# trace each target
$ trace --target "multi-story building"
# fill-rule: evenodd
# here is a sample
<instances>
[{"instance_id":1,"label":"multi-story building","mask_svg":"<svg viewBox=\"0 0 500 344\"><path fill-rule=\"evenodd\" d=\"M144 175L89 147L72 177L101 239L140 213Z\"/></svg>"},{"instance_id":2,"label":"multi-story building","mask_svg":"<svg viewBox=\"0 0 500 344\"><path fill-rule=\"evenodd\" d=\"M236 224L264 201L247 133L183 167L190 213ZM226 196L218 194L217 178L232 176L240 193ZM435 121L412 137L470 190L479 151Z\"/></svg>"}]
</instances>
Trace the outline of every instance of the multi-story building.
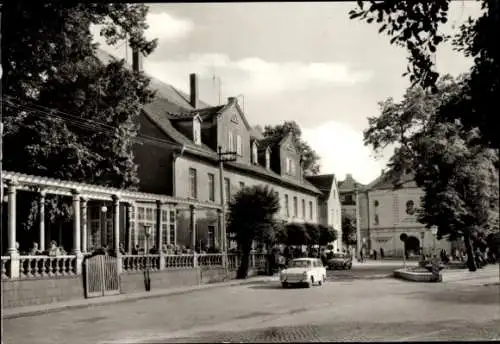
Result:
<instances>
[{"instance_id":1,"label":"multi-story building","mask_svg":"<svg viewBox=\"0 0 500 344\"><path fill-rule=\"evenodd\" d=\"M308 176L307 179L308 180L319 189L323 194L319 196L318 203L318 222L323 225L328 226L332 226L337 231L338 237L333 245L335 250L343 248L342 237L341 206L339 192L336 179L334 174L328 174L326 175Z\"/></svg>"},{"instance_id":2,"label":"multi-story building","mask_svg":"<svg viewBox=\"0 0 500 344\"><path fill-rule=\"evenodd\" d=\"M201 201L206 204L221 205L221 188L225 196L226 206L232 196L244 186L263 184L269 185L279 194L281 205L279 218L284 221L310 222L316 223L320 222L319 206L325 204L333 215L321 221L340 229L338 218L340 212L336 187L333 196L329 189L326 194L305 177L301 160L292 133L276 140L264 139L250 125L236 98L230 97L225 105L211 106L199 100L197 75L191 74L190 79L190 94L186 95L173 87L152 78L152 86L157 92L156 99L144 107L140 117L140 135L149 139L135 148L135 157L138 168L141 191ZM143 239L141 228L146 222L155 228L158 214L164 217L161 244L217 246L220 241L220 211L201 207L197 209L168 205L159 205L162 209L158 212L158 204L135 204L131 217L132 245L140 244ZM218 153L223 152L236 152L236 161L224 163L222 181ZM140 56L133 54L133 68L141 69ZM89 219L99 224L99 211L95 211L95 219Z\"/></svg>"},{"instance_id":3,"label":"multi-story building","mask_svg":"<svg viewBox=\"0 0 500 344\"><path fill-rule=\"evenodd\" d=\"M365 255L374 251L380 252L381 247L386 256L401 256L405 248L400 239L400 234L407 233L406 250L410 253L417 254L422 247L427 252L434 247L438 250L443 249L450 251L453 244L444 239L437 241L430 230L426 229L424 225L418 222L416 210L420 203L420 199L424 191L417 187L411 175L405 175L401 181L400 188L394 189L392 181L388 178L387 174L382 171L381 175L368 185L360 185L349 174L344 182L339 183L343 213L349 214L359 222L358 232L359 238L358 245L364 248Z\"/></svg>"}]
</instances>

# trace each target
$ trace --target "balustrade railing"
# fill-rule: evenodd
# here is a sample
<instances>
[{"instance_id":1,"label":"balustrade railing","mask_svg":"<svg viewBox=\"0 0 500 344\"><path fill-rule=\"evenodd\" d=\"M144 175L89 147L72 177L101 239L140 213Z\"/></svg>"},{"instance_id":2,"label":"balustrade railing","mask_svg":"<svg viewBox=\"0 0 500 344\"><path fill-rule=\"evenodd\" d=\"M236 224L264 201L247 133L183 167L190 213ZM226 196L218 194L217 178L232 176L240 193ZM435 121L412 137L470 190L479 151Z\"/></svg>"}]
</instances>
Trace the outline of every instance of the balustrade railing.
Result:
<instances>
[{"instance_id":1,"label":"balustrade railing","mask_svg":"<svg viewBox=\"0 0 500 344\"><path fill-rule=\"evenodd\" d=\"M228 268L229 270L233 270L238 269L239 265L239 256L235 254L228 254Z\"/></svg>"},{"instance_id":2,"label":"balustrade railing","mask_svg":"<svg viewBox=\"0 0 500 344\"><path fill-rule=\"evenodd\" d=\"M160 269L160 255L159 254L155 255L121 255L122 261L122 268L124 272L128 272L145 271L148 267L152 271L156 271Z\"/></svg>"},{"instance_id":3,"label":"balustrade railing","mask_svg":"<svg viewBox=\"0 0 500 344\"><path fill-rule=\"evenodd\" d=\"M8 256L1 256L1 279L5 279L9 278L10 274L7 273L8 266L10 269L10 257Z\"/></svg>"},{"instance_id":4,"label":"balustrade railing","mask_svg":"<svg viewBox=\"0 0 500 344\"><path fill-rule=\"evenodd\" d=\"M222 266L223 264L223 254L199 254L201 255L197 255L198 265L199 266Z\"/></svg>"},{"instance_id":5,"label":"balustrade railing","mask_svg":"<svg viewBox=\"0 0 500 344\"><path fill-rule=\"evenodd\" d=\"M19 278L24 279L44 277L73 276L77 274L76 269L77 260L76 256L70 256L67 255L63 256L52 257L46 256L19 256Z\"/></svg>"},{"instance_id":6,"label":"balustrade railing","mask_svg":"<svg viewBox=\"0 0 500 344\"><path fill-rule=\"evenodd\" d=\"M194 255L190 254L184 254L180 255L165 255L164 258L165 263L164 265L165 269L176 269L183 268L181 269L189 268L193 268L194 266Z\"/></svg>"}]
</instances>

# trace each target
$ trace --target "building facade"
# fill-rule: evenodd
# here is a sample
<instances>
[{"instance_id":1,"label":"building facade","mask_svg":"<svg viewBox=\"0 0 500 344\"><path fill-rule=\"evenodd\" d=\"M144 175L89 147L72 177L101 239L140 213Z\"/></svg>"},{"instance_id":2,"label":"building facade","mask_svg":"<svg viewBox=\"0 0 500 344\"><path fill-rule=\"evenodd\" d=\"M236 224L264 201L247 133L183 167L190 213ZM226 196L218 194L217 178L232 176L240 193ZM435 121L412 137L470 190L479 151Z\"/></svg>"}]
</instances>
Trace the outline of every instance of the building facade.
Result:
<instances>
[{"instance_id":1,"label":"building facade","mask_svg":"<svg viewBox=\"0 0 500 344\"><path fill-rule=\"evenodd\" d=\"M269 185L279 194L281 207L278 219L284 222L324 222L340 230L340 208L336 186L327 191L319 190L304 174L301 158L292 134L272 140L263 137L252 129L236 98L230 97L225 105L211 106L198 100L198 88L196 75L192 74L190 78L190 95L186 95L168 85L158 86L157 80L152 84L157 86L156 100L144 107L140 117L141 135L152 139L135 147L135 158L138 165L141 191L164 194L216 205L221 205L221 188L224 193L226 206L233 195L244 186ZM221 214L213 209L176 207L175 212L165 208L165 219L176 221L175 234L170 232L170 226L166 225L165 240L158 244L167 243L188 246L215 247L220 246L221 232ZM224 162L222 179L218 156L219 152L236 152L236 161ZM157 205L141 204L134 209L135 219L139 219L139 209L144 207L144 218L148 216ZM328 207L328 217L320 219L319 208L320 204ZM190 228L193 216L197 216L195 228ZM155 216L149 216L150 224L155 225ZM139 237L135 234L137 238L133 245L139 244ZM142 224L136 220L136 227Z\"/></svg>"}]
</instances>

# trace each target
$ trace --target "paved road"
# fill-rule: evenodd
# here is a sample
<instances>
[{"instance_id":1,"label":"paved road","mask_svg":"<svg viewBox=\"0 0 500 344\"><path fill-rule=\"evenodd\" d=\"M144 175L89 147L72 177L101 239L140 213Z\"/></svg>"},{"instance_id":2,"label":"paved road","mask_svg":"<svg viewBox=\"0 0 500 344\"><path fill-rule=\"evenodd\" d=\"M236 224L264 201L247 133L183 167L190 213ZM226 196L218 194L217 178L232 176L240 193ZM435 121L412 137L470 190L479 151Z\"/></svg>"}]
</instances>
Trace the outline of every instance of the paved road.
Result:
<instances>
[{"instance_id":1,"label":"paved road","mask_svg":"<svg viewBox=\"0 0 500 344\"><path fill-rule=\"evenodd\" d=\"M3 320L3 343L136 343L181 342L253 342L365 340L463 340L500 339L500 286L477 279L469 280L465 283L452 282L436 284L412 283L387 278L383 279L363 278L373 273L373 269L362 269L355 266L349 277L338 277L337 273L350 273L337 271L330 273L329 282L322 287L281 289L278 282L272 282L207 290L186 294L97 307L52 313L40 316Z\"/></svg>"}]
</instances>

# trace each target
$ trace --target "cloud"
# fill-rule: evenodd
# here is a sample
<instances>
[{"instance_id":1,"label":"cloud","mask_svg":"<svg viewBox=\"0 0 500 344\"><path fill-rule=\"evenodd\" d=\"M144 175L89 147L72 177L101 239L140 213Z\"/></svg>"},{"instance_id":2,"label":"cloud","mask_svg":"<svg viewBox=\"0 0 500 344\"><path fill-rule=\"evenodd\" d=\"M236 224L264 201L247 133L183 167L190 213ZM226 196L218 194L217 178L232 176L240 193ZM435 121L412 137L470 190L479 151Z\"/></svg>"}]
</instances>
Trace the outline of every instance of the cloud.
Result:
<instances>
[{"instance_id":1,"label":"cloud","mask_svg":"<svg viewBox=\"0 0 500 344\"><path fill-rule=\"evenodd\" d=\"M165 40L169 40L169 41L181 39L188 35L194 28L194 23L190 20L173 16L165 11L160 13L149 13L147 16L147 22L149 26L146 32L146 37L149 39L158 38L160 41Z\"/></svg>"},{"instance_id":2,"label":"cloud","mask_svg":"<svg viewBox=\"0 0 500 344\"><path fill-rule=\"evenodd\" d=\"M308 89L312 87L327 86L349 86L367 81L371 76L370 72L352 70L347 63L333 62L305 62L293 61L277 62L267 61L257 57L250 57L232 61L228 55L213 53L211 54L190 54L186 59L175 59L160 61L145 61L144 66L148 73L175 85L175 80L186 80L186 76L190 73L196 72L202 77L211 78L214 72L221 78L224 88L236 93L271 95L285 91L294 91Z\"/></svg>"},{"instance_id":3,"label":"cloud","mask_svg":"<svg viewBox=\"0 0 500 344\"><path fill-rule=\"evenodd\" d=\"M381 171L386 165L387 159L375 160L371 148L363 145L363 135L361 131L357 131L347 124L334 121L330 121L314 128L307 128L303 129L303 138L318 154L321 158L321 173L334 173L338 180L343 180L348 173L352 174L355 179L362 183L367 184L371 182L380 175Z\"/></svg>"},{"instance_id":4,"label":"cloud","mask_svg":"<svg viewBox=\"0 0 500 344\"><path fill-rule=\"evenodd\" d=\"M174 42L186 37L195 27L194 23L188 19L176 17L166 12L162 12L158 13L149 13L146 20L149 27L144 34L147 39L153 39L157 38L160 44L166 41L170 43ZM94 38L94 41L100 44L100 48L120 58L125 58L126 52L125 42L122 42L117 45L112 47L107 45L104 38L100 36L100 32L102 25L92 25L90 30Z\"/></svg>"}]
</instances>

